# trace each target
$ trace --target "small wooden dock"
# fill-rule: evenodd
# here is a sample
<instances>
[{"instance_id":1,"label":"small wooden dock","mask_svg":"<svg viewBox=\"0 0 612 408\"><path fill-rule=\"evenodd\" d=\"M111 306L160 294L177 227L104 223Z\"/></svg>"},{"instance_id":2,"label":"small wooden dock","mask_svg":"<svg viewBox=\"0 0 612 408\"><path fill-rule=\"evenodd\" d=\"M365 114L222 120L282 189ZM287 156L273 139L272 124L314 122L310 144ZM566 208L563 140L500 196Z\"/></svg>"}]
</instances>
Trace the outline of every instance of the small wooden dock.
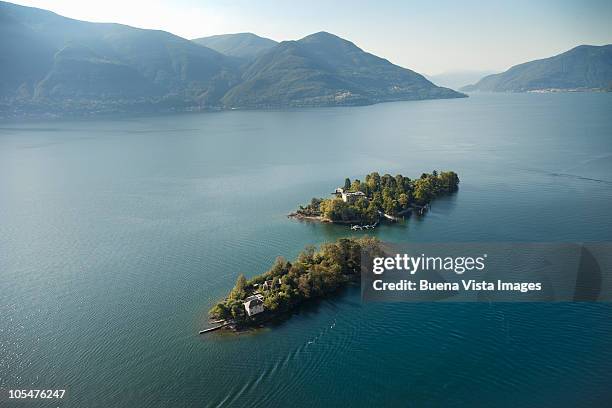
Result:
<instances>
[{"instance_id":1,"label":"small wooden dock","mask_svg":"<svg viewBox=\"0 0 612 408\"><path fill-rule=\"evenodd\" d=\"M203 334L215 331L225 327L233 323L231 322L225 322L223 324L209 328L199 331L199 334Z\"/></svg>"}]
</instances>

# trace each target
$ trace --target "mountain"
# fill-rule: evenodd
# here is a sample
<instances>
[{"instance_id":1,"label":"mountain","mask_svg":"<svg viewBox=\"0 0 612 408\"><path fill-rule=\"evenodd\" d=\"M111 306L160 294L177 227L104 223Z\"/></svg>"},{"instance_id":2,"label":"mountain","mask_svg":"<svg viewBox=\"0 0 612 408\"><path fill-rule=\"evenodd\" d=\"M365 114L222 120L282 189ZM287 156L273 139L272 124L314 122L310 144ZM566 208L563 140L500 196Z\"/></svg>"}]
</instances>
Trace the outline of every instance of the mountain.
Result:
<instances>
[{"instance_id":1,"label":"mountain","mask_svg":"<svg viewBox=\"0 0 612 408\"><path fill-rule=\"evenodd\" d=\"M240 83L229 91L222 99L224 105L234 107L318 106L323 105L350 105L367 104L388 101L464 97L465 95L446 88L437 87L418 73L395 65L386 60L363 51L351 42L326 32L320 32L295 41L284 41L257 58L243 70Z\"/></svg>"},{"instance_id":2,"label":"mountain","mask_svg":"<svg viewBox=\"0 0 612 408\"><path fill-rule=\"evenodd\" d=\"M435 84L453 89L460 89L460 88L474 83L485 76L496 73L492 71L466 70L458 70L456 71L449 71L434 75L426 75L426 78Z\"/></svg>"},{"instance_id":3,"label":"mountain","mask_svg":"<svg viewBox=\"0 0 612 408\"><path fill-rule=\"evenodd\" d=\"M193 42L207 47L228 56L247 59L252 59L277 45L277 42L267 38L260 37L251 33L240 33L236 34L225 34L199 38L192 40Z\"/></svg>"},{"instance_id":4,"label":"mountain","mask_svg":"<svg viewBox=\"0 0 612 408\"><path fill-rule=\"evenodd\" d=\"M347 105L368 104L386 101L459 97L466 96L452 90L435 86L421 75L363 51L352 43L328 33L316 33L300 40L278 43L249 34L241 34L215 38L216 46L228 55L164 31L141 29L119 24L86 22L63 17L49 11L0 2L0 117L30 115L84 115L100 113L209 109Z\"/></svg>"},{"instance_id":5,"label":"mountain","mask_svg":"<svg viewBox=\"0 0 612 408\"><path fill-rule=\"evenodd\" d=\"M502 73L488 76L474 84L461 89L466 91L523 92L527 91L556 89L563 90L578 90L609 89L612 85L612 45L597 46L581 45L561 54L548 58L529 62L514 66Z\"/></svg>"},{"instance_id":6,"label":"mountain","mask_svg":"<svg viewBox=\"0 0 612 408\"><path fill-rule=\"evenodd\" d=\"M80 110L122 110L121 106L148 105L193 105L200 106L217 105L220 99L238 78L237 65L234 60L215 51L164 31L140 29L118 24L84 22L63 17L49 11L0 2L0 64L2 71L0 78L0 99L5 109Z\"/></svg>"}]
</instances>

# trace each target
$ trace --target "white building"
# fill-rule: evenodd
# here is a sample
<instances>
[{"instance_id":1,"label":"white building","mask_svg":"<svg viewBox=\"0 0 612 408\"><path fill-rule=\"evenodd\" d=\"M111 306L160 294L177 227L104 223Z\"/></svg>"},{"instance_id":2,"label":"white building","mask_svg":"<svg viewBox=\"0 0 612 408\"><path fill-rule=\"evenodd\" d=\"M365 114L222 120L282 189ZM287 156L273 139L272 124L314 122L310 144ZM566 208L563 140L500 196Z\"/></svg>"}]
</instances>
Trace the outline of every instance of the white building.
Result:
<instances>
[{"instance_id":1,"label":"white building","mask_svg":"<svg viewBox=\"0 0 612 408\"><path fill-rule=\"evenodd\" d=\"M356 201L358 199L364 197L366 197L365 193L361 192L362 191L358 191L356 192L342 192L341 196L343 201L348 203L352 203Z\"/></svg>"},{"instance_id":2,"label":"white building","mask_svg":"<svg viewBox=\"0 0 612 408\"><path fill-rule=\"evenodd\" d=\"M337 197L341 197L344 202L348 203L352 203L356 201L360 198L367 198L366 194L360 191L352 192L348 191L341 187L338 187L333 194L337 196Z\"/></svg>"},{"instance_id":3,"label":"white building","mask_svg":"<svg viewBox=\"0 0 612 408\"><path fill-rule=\"evenodd\" d=\"M278 278L278 280L273 280L275 279L268 280L263 283L262 288L265 290L270 290L274 289L278 284L279 287L282 283L282 282L281 278Z\"/></svg>"},{"instance_id":4,"label":"white building","mask_svg":"<svg viewBox=\"0 0 612 408\"><path fill-rule=\"evenodd\" d=\"M246 298L243 304L248 316L251 316L260 313L264 311L263 297L260 293L256 295L253 295Z\"/></svg>"}]
</instances>

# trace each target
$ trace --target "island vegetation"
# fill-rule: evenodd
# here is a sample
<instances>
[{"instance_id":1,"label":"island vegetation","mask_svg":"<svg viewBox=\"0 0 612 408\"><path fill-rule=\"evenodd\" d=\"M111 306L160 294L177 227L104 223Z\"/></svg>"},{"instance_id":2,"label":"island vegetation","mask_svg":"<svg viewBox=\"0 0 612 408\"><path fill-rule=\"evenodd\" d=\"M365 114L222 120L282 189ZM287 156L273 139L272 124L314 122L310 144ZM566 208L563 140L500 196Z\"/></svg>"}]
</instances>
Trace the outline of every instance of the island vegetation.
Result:
<instances>
[{"instance_id":1,"label":"island vegetation","mask_svg":"<svg viewBox=\"0 0 612 408\"><path fill-rule=\"evenodd\" d=\"M209 314L211 321L218 325L202 332L228 327L239 330L263 323L294 309L306 301L330 295L351 282L359 281L361 273L361 257L364 251L373 256L382 255L381 243L375 238L365 236L360 238L342 238L332 243L324 243L318 248L309 245L291 262L280 256L267 272L249 279L241 274L227 296L210 309ZM424 173L417 179L411 179L400 174L393 176L386 174L382 176L375 172L366 176L364 181L345 179L343 186L337 188L330 199L313 198L308 205L300 207L295 216L308 217L335 222L377 223L381 216L392 218L416 209L422 212L434 198L458 190L459 178L454 171Z\"/></svg>"},{"instance_id":2,"label":"island vegetation","mask_svg":"<svg viewBox=\"0 0 612 408\"><path fill-rule=\"evenodd\" d=\"M431 173L423 173L418 179L411 179L400 174L393 176L386 174L381 176L376 172L366 175L364 182L358 179L352 181L347 177L342 187L338 187L331 198L313 198L308 205L300 206L298 210L290 215L295 217L317 219L329 222L367 224L376 224L382 215L390 220L416 209L421 215L434 198L457 191L459 182L459 176L454 171L444 171L439 173L435 170Z\"/></svg>"},{"instance_id":3,"label":"island vegetation","mask_svg":"<svg viewBox=\"0 0 612 408\"><path fill-rule=\"evenodd\" d=\"M378 239L370 237L360 238L342 238L332 243L324 243L318 249L313 246L306 247L292 263L281 257L277 258L274 264L267 272L249 279L241 274L226 298L214 305L209 312L209 317L217 323L237 329L247 328L255 324L260 324L293 309L305 301L330 295L351 282L360 281L361 256L364 250L376 257L382 251ZM257 305L259 309L251 310L251 300Z\"/></svg>"}]
</instances>

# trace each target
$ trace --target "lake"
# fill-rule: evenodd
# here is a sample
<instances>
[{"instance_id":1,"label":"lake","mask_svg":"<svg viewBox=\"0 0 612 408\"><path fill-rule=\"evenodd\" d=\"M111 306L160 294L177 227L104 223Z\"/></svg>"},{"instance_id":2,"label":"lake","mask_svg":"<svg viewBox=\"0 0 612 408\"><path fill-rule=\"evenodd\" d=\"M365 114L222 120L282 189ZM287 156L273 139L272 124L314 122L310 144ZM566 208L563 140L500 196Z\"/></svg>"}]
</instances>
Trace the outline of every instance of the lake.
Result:
<instances>
[{"instance_id":1,"label":"lake","mask_svg":"<svg viewBox=\"0 0 612 408\"><path fill-rule=\"evenodd\" d=\"M67 389L62 407L324 406L505 407L561 407L600 406L612 399L612 305L600 303L506 304L379 303L361 305L359 288L350 288L339 296L308 305L288 321L254 333L196 335L206 324L206 311L231 288L240 272L250 277L265 271L279 254L292 259L304 246L354 234L348 228L289 220L285 215L312 197L326 195L347 178L362 178L372 170L415 177L435 169L456 171L461 179L459 193L436 201L427 216L376 229L372 234L392 242L579 242L612 241L612 93L567 93L563 94L482 94L465 99L390 103L364 107L269 111L239 111L147 117L0 124L0 389L31 388Z\"/></svg>"}]
</instances>

